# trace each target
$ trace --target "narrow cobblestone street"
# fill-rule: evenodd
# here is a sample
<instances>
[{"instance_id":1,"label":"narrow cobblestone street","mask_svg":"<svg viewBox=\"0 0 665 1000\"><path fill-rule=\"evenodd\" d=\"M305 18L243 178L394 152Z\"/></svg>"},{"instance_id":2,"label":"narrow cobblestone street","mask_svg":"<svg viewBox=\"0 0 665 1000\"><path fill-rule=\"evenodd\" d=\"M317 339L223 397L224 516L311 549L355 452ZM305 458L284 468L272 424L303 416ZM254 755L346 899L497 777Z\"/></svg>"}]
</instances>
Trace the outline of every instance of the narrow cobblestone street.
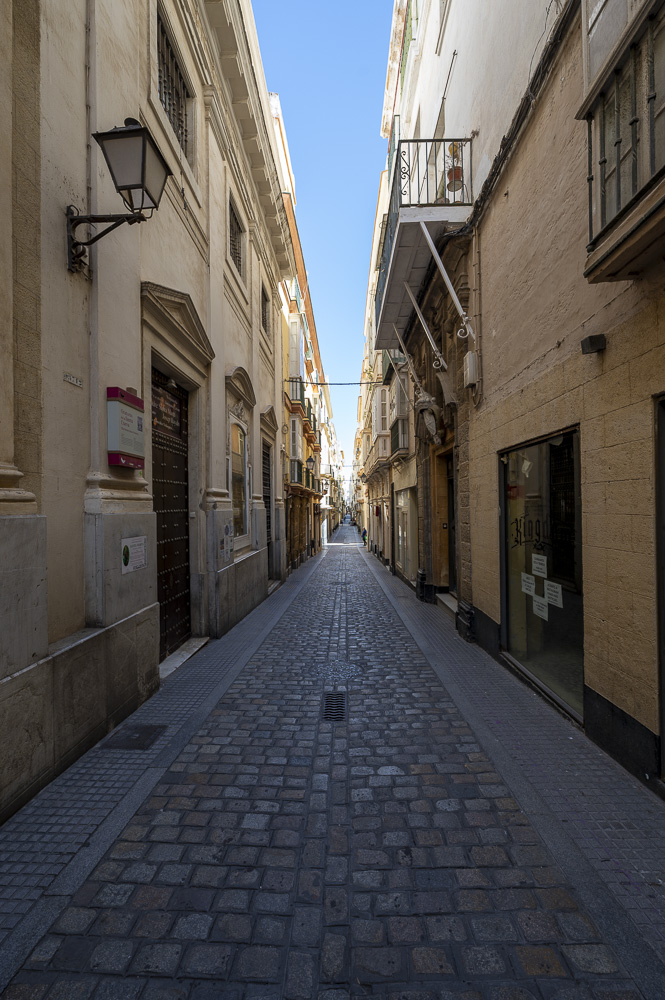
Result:
<instances>
[{"instance_id":1,"label":"narrow cobblestone street","mask_svg":"<svg viewBox=\"0 0 665 1000\"><path fill-rule=\"evenodd\" d=\"M312 560L224 639L210 643L167 681L160 693L0 829L0 993L9 1000L135 1000L346 1000L351 997L418 1000L652 1000L665 996L664 804L585 739L577 729L474 646L465 645L439 607L424 606L359 546L357 530L343 525L323 554ZM121 747L118 738L141 724L144 750Z\"/></svg>"}]
</instances>

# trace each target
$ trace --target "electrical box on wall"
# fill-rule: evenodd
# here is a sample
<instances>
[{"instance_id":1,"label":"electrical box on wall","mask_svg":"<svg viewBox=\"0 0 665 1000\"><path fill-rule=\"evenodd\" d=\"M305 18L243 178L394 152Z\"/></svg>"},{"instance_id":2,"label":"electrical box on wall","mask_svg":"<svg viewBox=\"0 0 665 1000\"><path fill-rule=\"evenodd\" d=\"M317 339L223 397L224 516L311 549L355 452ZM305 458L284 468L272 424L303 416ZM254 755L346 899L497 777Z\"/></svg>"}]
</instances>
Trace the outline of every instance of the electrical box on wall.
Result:
<instances>
[{"instance_id":1,"label":"electrical box on wall","mask_svg":"<svg viewBox=\"0 0 665 1000\"><path fill-rule=\"evenodd\" d=\"M469 350L464 357L464 366L463 375L465 388L475 386L478 380L478 357L476 352Z\"/></svg>"}]
</instances>

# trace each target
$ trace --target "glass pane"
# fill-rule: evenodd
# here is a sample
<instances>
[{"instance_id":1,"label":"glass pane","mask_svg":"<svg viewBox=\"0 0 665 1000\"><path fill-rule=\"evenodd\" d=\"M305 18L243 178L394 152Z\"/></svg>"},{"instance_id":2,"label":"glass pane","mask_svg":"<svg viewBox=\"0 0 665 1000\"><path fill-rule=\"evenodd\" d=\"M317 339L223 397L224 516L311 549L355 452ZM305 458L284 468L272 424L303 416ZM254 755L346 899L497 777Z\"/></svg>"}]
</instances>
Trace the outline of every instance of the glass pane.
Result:
<instances>
[{"instance_id":1,"label":"glass pane","mask_svg":"<svg viewBox=\"0 0 665 1000\"><path fill-rule=\"evenodd\" d=\"M657 171L665 165L665 107L656 114L654 126L655 148L655 169Z\"/></svg>"},{"instance_id":2,"label":"glass pane","mask_svg":"<svg viewBox=\"0 0 665 1000\"><path fill-rule=\"evenodd\" d=\"M147 210L152 208L156 208L160 200L166 180L166 171L161 160L149 141L146 141L145 193L144 208Z\"/></svg>"},{"instance_id":3,"label":"glass pane","mask_svg":"<svg viewBox=\"0 0 665 1000\"><path fill-rule=\"evenodd\" d=\"M569 432L546 441L511 452L506 457L506 484L507 620L508 650L515 659L581 716L583 708L583 639L580 494L577 432Z\"/></svg>"},{"instance_id":4,"label":"glass pane","mask_svg":"<svg viewBox=\"0 0 665 1000\"><path fill-rule=\"evenodd\" d=\"M120 135L119 137L107 136L103 143L103 150L115 185L117 189L136 186L140 186L142 182L143 134L134 136Z\"/></svg>"},{"instance_id":5,"label":"glass pane","mask_svg":"<svg viewBox=\"0 0 665 1000\"><path fill-rule=\"evenodd\" d=\"M246 457L245 434L241 427L232 423L231 428L232 485L232 493L234 528L234 536L247 535L246 470Z\"/></svg>"}]
</instances>

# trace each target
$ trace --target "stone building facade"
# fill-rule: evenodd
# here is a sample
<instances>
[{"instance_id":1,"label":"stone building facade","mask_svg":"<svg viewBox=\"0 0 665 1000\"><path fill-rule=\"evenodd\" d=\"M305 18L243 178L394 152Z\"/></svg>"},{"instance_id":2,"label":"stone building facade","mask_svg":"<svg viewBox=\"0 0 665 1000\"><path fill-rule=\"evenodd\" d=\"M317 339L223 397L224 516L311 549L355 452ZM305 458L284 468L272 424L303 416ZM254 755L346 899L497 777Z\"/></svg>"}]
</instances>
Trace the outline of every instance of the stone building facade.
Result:
<instances>
[{"instance_id":1,"label":"stone building facade","mask_svg":"<svg viewBox=\"0 0 665 1000\"><path fill-rule=\"evenodd\" d=\"M665 572L664 435L665 379L662 277L665 228L661 203L665 154L661 130L665 92L665 9L661 1L548 4L546 24L540 5L514 0L499 5L395 0L382 129L390 144L372 252L381 256L366 323L367 356L375 373L382 349L387 380L406 377L415 427L408 453L416 468L419 597L441 600L456 613L458 627L583 725L589 735L641 778L660 787L664 773ZM364 467L366 500L371 502L377 469Z\"/></svg>"},{"instance_id":2,"label":"stone building facade","mask_svg":"<svg viewBox=\"0 0 665 1000\"><path fill-rule=\"evenodd\" d=\"M280 453L283 399L280 284L296 272L282 192L284 187L250 0L92 0L85 5L46 0L10 0L2 6L0 40L0 194L5 218L0 245L0 729L16 735L0 749L0 817L5 816L152 693L159 684L159 662L191 637L220 636L260 601L286 572L283 476ZM86 216L119 213L123 207L93 134L117 127L128 117L147 127L170 171L159 208L144 225L123 225L88 249L80 270L67 270L66 206ZM144 436L131 461L119 465L111 431L121 411Z\"/></svg>"}]
</instances>

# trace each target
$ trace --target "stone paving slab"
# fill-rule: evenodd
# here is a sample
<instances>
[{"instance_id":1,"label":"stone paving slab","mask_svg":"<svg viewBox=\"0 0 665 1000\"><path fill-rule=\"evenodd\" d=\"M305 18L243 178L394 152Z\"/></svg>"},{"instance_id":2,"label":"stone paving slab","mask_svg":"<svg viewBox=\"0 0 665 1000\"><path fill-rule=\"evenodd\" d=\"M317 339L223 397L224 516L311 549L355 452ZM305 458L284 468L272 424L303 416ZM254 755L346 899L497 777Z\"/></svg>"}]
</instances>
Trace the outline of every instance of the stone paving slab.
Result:
<instances>
[{"instance_id":1,"label":"stone paving slab","mask_svg":"<svg viewBox=\"0 0 665 1000\"><path fill-rule=\"evenodd\" d=\"M451 621L435 607L408 599L409 589L371 558L365 557L367 565L429 660L473 723L495 760L500 759L504 773L510 772L519 787L521 801L535 817L543 817L537 828L566 861L572 877L592 902L597 886L601 883L630 918L639 939L647 942L665 964L665 803L588 739L582 731L476 646L460 642ZM603 896L600 913L610 903ZM665 996L665 984L656 995Z\"/></svg>"},{"instance_id":2,"label":"stone paving slab","mask_svg":"<svg viewBox=\"0 0 665 1000\"><path fill-rule=\"evenodd\" d=\"M524 786L506 754L487 753L486 737L499 746L477 710L466 711L443 682L440 659L466 669L486 663L479 651L446 632L442 617L422 636L416 620L419 604L399 601L355 543L358 534L344 527L324 558L310 567L302 583L226 686L217 696L197 725L186 726L150 760L156 779L99 855L92 870L81 871L72 892L63 894L2 995L8 999L71 997L206 1000L223 997L239 1000L340 1000L364 996L409 1000L654 1000L653 975L665 984L665 970L652 948L642 948L643 976L632 974L613 935L600 928L561 858L540 832L543 804L534 800L529 777ZM326 692L345 693L348 712L340 722L323 719ZM629 935L634 924L608 892L611 922ZM210 671L209 646L181 674ZM142 722L165 722L153 698ZM593 865L576 857L583 883ZM415 642L412 627L423 646L436 642L434 658ZM443 634L451 649L439 649Z\"/></svg>"}]
</instances>

